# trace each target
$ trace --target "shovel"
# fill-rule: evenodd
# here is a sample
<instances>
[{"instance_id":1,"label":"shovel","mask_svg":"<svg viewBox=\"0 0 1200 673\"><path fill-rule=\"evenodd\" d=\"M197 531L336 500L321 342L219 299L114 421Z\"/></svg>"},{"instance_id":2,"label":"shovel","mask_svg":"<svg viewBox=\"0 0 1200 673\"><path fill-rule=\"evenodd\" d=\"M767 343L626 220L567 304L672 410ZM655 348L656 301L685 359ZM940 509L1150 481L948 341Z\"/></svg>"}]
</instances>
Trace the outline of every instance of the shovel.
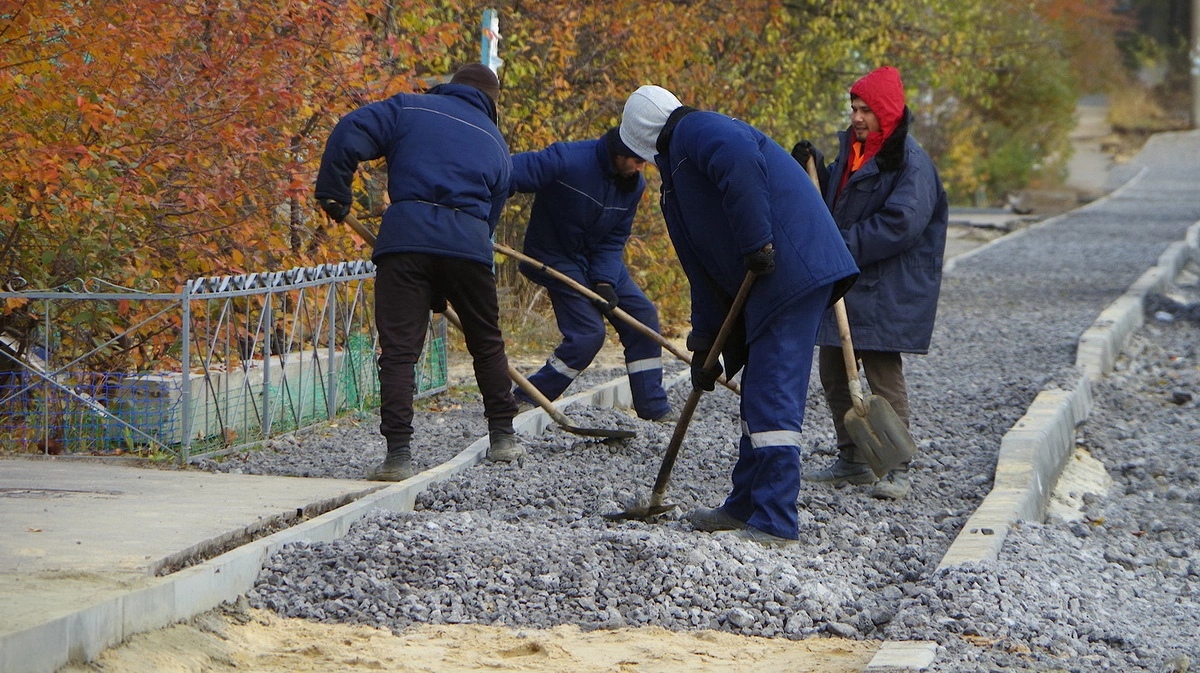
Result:
<instances>
[{"instance_id":1,"label":"shovel","mask_svg":"<svg viewBox=\"0 0 1200 673\"><path fill-rule=\"evenodd\" d=\"M876 476L881 478L892 469L909 460L916 453L915 443L910 433L887 400L877 395L871 395L864 399L859 378L857 359L854 353L844 299L839 298L834 307L853 406L844 416L844 425L856 447L861 452ZM815 161L811 155L805 165L806 171L819 193L820 187L815 167Z\"/></svg>"},{"instance_id":2,"label":"shovel","mask_svg":"<svg viewBox=\"0 0 1200 673\"><path fill-rule=\"evenodd\" d=\"M571 424L567 416L559 409L510 363L508 367L509 376L525 394L529 395L565 431L582 436L621 439L636 437L636 432L629 430L613 430L598 428L589 428L579 427ZM443 313L449 322L462 332L461 322L453 309L448 306Z\"/></svg>"},{"instance_id":3,"label":"shovel","mask_svg":"<svg viewBox=\"0 0 1200 673\"><path fill-rule=\"evenodd\" d=\"M571 287L589 300L604 299L592 290L569 276L539 261L496 242L493 247L497 252L526 263L559 280ZM611 309L611 313L624 321L653 340L665 349L690 366L692 362L691 357L673 345L658 332L638 320L618 307ZM738 385L729 381L723 374L717 381L734 392L740 394L740 389Z\"/></svg>"},{"instance_id":4,"label":"shovel","mask_svg":"<svg viewBox=\"0 0 1200 673\"><path fill-rule=\"evenodd\" d=\"M856 358L854 354L844 300L840 298L834 306L853 406L844 417L845 427L858 450L863 454L875 475L881 478L892 469L909 460L916 453L915 443L910 433L887 400L874 394L864 398L861 388Z\"/></svg>"},{"instance_id":5,"label":"shovel","mask_svg":"<svg viewBox=\"0 0 1200 673\"><path fill-rule=\"evenodd\" d=\"M508 367L509 376L522 390L539 404L560 427L569 432L583 436L622 439L636 437L636 432L629 430L612 430L597 428L585 428L572 425L566 416L510 363ZM374 244L376 236L356 218L353 213L348 213L343 221L369 243ZM448 321L461 332L463 331L461 322L455 311L448 306L443 313Z\"/></svg>"},{"instance_id":6,"label":"shovel","mask_svg":"<svg viewBox=\"0 0 1200 673\"><path fill-rule=\"evenodd\" d=\"M611 520L649 520L675 508L678 504L662 504L665 493L688 426L704 390L694 386L681 412L672 437L667 448L648 503L641 505L632 505L624 511L604 514L605 518ZM704 363L704 368L709 369L716 365L717 359L742 310L756 275L748 271Z\"/></svg>"}]
</instances>

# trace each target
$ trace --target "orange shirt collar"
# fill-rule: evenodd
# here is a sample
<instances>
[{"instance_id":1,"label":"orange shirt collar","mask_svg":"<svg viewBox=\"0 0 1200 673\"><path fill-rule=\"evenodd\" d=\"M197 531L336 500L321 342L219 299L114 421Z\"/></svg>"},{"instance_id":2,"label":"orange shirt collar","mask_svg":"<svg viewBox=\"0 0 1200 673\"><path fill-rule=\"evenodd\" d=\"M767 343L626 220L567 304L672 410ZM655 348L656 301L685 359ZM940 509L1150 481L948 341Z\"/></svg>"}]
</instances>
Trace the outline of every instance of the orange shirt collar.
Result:
<instances>
[{"instance_id":1,"label":"orange shirt collar","mask_svg":"<svg viewBox=\"0 0 1200 673\"><path fill-rule=\"evenodd\" d=\"M850 165L850 171L853 172L860 169L866 158L864 151L865 143L856 142L852 142L851 146Z\"/></svg>"}]
</instances>

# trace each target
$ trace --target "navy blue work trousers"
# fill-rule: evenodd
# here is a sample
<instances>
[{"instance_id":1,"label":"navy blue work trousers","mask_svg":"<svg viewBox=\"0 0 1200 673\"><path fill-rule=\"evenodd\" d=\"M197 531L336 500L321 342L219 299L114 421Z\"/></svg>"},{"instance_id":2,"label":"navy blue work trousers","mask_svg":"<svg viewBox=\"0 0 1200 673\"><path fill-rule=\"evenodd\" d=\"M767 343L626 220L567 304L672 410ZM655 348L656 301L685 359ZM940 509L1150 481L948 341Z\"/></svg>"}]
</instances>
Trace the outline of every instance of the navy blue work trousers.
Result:
<instances>
[{"instance_id":1,"label":"navy blue work trousers","mask_svg":"<svg viewBox=\"0 0 1200 673\"><path fill-rule=\"evenodd\" d=\"M739 456L732 473L732 489L723 506L727 513L769 534L788 539L798 539L797 499L800 483L800 455L801 435L817 330L831 294L832 286L824 286L798 299L776 317L755 340L748 344L748 357L741 381L741 405L742 433L739 443Z\"/></svg>"},{"instance_id":2,"label":"navy blue work trousers","mask_svg":"<svg viewBox=\"0 0 1200 673\"><path fill-rule=\"evenodd\" d=\"M550 400L557 399L592 362L603 346L606 336L605 316L584 296L564 284L555 282L545 285L554 310L556 322L563 338L546 363L528 379ZM622 319L611 315L608 319L616 331L623 348L634 410L641 418L654 420L671 410L662 383L663 376L660 344ZM657 308L627 275L614 286L618 299L618 307L642 324L656 331L660 330ZM516 391L518 398L530 402L522 392Z\"/></svg>"}]
</instances>

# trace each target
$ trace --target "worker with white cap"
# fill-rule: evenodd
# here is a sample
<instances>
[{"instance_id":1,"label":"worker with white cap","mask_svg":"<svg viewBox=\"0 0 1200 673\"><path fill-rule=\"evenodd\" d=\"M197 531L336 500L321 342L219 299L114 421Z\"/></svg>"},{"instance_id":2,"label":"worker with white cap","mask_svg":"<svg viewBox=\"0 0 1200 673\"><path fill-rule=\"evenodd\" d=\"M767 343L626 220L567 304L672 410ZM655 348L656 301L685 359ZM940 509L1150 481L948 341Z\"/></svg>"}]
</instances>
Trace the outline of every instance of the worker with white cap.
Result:
<instances>
[{"instance_id":1,"label":"worker with white cap","mask_svg":"<svg viewBox=\"0 0 1200 673\"><path fill-rule=\"evenodd\" d=\"M650 85L637 89L626 101L620 127L621 140L644 159L656 163L662 180L661 207L670 237L690 284L692 312L688 347L693 353L692 385L711 391L723 367L704 371L703 365L734 296L748 273L756 274L739 326L722 352L725 374L732 377L743 365L739 457L732 471L732 489L721 507L696 509L687 516L696 529L710 532L730 530L735 536L773 546L798 539L797 497L800 483L800 440L816 333L825 309L853 283L858 271L819 192L787 150L750 125L725 115L684 106L668 89Z\"/></svg>"}]
</instances>

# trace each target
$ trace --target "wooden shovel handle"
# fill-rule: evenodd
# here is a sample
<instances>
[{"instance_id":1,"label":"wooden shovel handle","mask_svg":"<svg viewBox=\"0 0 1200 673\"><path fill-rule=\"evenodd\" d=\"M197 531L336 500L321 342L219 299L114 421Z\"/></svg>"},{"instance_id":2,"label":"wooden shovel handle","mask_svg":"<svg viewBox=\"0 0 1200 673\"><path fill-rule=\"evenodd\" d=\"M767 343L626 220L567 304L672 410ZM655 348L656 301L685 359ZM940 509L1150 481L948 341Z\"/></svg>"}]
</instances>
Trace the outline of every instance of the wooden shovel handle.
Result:
<instances>
[{"instance_id":1,"label":"wooden shovel handle","mask_svg":"<svg viewBox=\"0 0 1200 673\"><path fill-rule=\"evenodd\" d=\"M672 471L682 445L689 424L703 391L694 386L681 412L652 490L649 507L654 508L662 504ZM704 362L705 370L712 369L716 364L721 351L734 327L737 320L741 319L741 313L756 277L755 273L747 272Z\"/></svg>"},{"instance_id":2,"label":"wooden shovel handle","mask_svg":"<svg viewBox=\"0 0 1200 673\"><path fill-rule=\"evenodd\" d=\"M495 251L532 266L569 286L589 300L604 299L591 289L567 275L535 259L499 243L494 243L493 247ZM689 366L693 363L691 357L679 349L659 333L620 308L612 308L611 313L654 341L660 346ZM722 374L717 381L739 395L741 390L738 385L730 381Z\"/></svg>"},{"instance_id":3,"label":"wooden shovel handle","mask_svg":"<svg viewBox=\"0 0 1200 673\"><path fill-rule=\"evenodd\" d=\"M850 332L844 299L839 298L834 307L842 348L842 352L852 399L855 407L859 414L865 416L866 410L858 372L858 368Z\"/></svg>"},{"instance_id":4,"label":"wooden shovel handle","mask_svg":"<svg viewBox=\"0 0 1200 673\"><path fill-rule=\"evenodd\" d=\"M865 416L866 409L858 373L857 359L854 352L845 305L843 298L839 298L834 307L842 349L843 357L852 399L855 408L859 414ZM804 166L812 182L820 193L820 186L816 168L815 158L810 154Z\"/></svg>"}]
</instances>

